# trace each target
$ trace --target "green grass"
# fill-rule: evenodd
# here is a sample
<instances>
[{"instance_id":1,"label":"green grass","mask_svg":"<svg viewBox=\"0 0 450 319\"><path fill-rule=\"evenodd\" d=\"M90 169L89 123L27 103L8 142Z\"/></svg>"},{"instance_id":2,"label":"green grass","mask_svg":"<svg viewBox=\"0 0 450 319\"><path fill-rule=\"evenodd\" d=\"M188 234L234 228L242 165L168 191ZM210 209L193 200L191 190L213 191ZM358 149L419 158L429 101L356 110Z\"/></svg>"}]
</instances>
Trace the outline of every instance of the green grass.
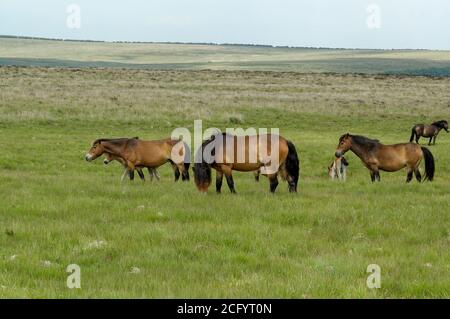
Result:
<instances>
[{"instance_id":1,"label":"green grass","mask_svg":"<svg viewBox=\"0 0 450 319\"><path fill-rule=\"evenodd\" d=\"M353 154L347 155L350 165L347 183L331 182L325 171L332 160L339 136L347 131L378 138L385 143L408 141L412 124L450 117L450 79L415 77L332 75L260 72L104 70L79 70L0 67L0 146L0 297L146 297L150 298L233 297L315 298L332 297L380 298L387 297L450 297L450 272L449 157L450 136L442 132L431 150L436 159L436 179L433 183L405 184L406 172L382 173L382 183L371 184L368 172ZM161 182L119 182L122 169L117 163L105 167L100 159L90 164L82 159L92 140L99 137L139 136L146 139L167 137L178 125L192 128L194 119L204 119L204 126L279 127L282 135L296 143L301 162L301 178L298 195L288 194L286 183L281 183L275 195L269 195L267 179L255 183L252 174L235 173L236 195L229 194L225 184L223 194L215 195L212 187L207 195L199 194L192 182L174 184L169 165L160 168ZM73 262L81 267L81 290L67 289L65 268ZM368 264L379 264L382 271L382 289L370 290L366 286ZM140 273L131 273L132 267L139 267Z\"/></svg>"},{"instance_id":2,"label":"green grass","mask_svg":"<svg viewBox=\"0 0 450 319\"><path fill-rule=\"evenodd\" d=\"M450 76L450 51L412 50L387 50L295 48L239 45L177 44L163 43L122 43L55 41L36 39L10 38L0 37L0 65L10 65L58 67L101 67L147 69L209 70L289 71L287 72L317 73L332 72L336 73L397 74L443 76Z\"/></svg>"}]
</instances>

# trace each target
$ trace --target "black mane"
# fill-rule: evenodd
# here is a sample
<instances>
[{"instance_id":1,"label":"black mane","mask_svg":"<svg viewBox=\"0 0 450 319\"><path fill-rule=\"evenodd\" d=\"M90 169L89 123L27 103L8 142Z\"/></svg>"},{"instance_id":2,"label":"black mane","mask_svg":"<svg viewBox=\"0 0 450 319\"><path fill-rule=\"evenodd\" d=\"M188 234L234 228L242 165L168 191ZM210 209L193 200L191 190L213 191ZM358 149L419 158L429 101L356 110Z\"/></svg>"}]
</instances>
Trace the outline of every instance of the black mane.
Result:
<instances>
[{"instance_id":1,"label":"black mane","mask_svg":"<svg viewBox=\"0 0 450 319\"><path fill-rule=\"evenodd\" d=\"M440 128L444 128L445 123L446 124L448 125L448 122L445 120L441 120L436 122L435 122L430 125L432 125Z\"/></svg>"},{"instance_id":2,"label":"black mane","mask_svg":"<svg viewBox=\"0 0 450 319\"><path fill-rule=\"evenodd\" d=\"M132 140L136 140L140 138L138 137L135 137L131 138L103 138L95 140L92 145L94 145L103 142L108 142L117 145L121 145L126 142Z\"/></svg>"},{"instance_id":3,"label":"black mane","mask_svg":"<svg viewBox=\"0 0 450 319\"><path fill-rule=\"evenodd\" d=\"M364 136L356 135L350 135L351 139L352 137L352 142L361 146L365 148L369 151L370 151L376 148L380 145L380 143L378 139L371 139Z\"/></svg>"}]
</instances>

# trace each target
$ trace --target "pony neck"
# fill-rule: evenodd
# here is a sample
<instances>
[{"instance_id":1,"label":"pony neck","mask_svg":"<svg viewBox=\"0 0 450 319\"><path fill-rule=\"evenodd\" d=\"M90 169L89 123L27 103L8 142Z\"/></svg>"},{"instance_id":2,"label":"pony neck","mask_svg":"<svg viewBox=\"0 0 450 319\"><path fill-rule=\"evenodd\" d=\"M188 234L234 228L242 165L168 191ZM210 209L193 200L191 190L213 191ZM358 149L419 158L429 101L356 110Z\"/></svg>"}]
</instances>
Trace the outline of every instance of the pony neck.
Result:
<instances>
[{"instance_id":1,"label":"pony neck","mask_svg":"<svg viewBox=\"0 0 450 319\"><path fill-rule=\"evenodd\" d=\"M125 144L126 143L119 144L113 143L109 141L104 141L102 142L104 149L105 147L105 152L107 152L115 156L117 156L121 154L122 152L122 150L121 150Z\"/></svg>"},{"instance_id":2,"label":"pony neck","mask_svg":"<svg viewBox=\"0 0 450 319\"><path fill-rule=\"evenodd\" d=\"M352 138L352 145L350 149L353 153L355 153L358 157L362 159L367 152L365 150L363 145L356 143Z\"/></svg>"}]
</instances>

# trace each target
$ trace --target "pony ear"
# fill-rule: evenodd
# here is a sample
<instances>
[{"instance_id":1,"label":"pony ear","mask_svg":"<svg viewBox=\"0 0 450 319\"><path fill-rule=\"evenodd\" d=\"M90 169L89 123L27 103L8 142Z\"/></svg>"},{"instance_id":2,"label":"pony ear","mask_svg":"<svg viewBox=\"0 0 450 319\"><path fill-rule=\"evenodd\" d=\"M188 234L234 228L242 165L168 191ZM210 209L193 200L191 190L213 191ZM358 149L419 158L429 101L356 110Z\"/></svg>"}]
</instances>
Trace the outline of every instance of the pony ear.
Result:
<instances>
[{"instance_id":1,"label":"pony ear","mask_svg":"<svg viewBox=\"0 0 450 319\"><path fill-rule=\"evenodd\" d=\"M345 137L348 138L350 134L348 133L346 133Z\"/></svg>"}]
</instances>

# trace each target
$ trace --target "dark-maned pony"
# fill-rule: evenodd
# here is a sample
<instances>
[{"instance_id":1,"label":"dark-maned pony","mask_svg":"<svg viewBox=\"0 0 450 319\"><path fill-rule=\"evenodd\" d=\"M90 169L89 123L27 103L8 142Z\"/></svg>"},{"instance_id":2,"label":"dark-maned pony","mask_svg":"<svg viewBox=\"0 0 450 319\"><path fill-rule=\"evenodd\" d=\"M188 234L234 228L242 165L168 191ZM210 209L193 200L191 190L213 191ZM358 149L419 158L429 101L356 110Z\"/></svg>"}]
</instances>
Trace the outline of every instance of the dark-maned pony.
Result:
<instances>
[{"instance_id":1,"label":"dark-maned pony","mask_svg":"<svg viewBox=\"0 0 450 319\"><path fill-rule=\"evenodd\" d=\"M175 182L179 179L181 172L182 181L189 181L190 150L186 143L181 140L168 138L168 139L149 141L142 140L135 138L120 138L118 139L98 139L94 141L91 148L84 158L88 161L91 161L106 153L122 159L131 180L134 180L134 169L141 167L145 167L156 168L168 162L172 165L175 173Z\"/></svg>"},{"instance_id":2,"label":"dark-maned pony","mask_svg":"<svg viewBox=\"0 0 450 319\"><path fill-rule=\"evenodd\" d=\"M354 135L348 133L341 136L335 154L336 157L342 157L349 149L358 156L369 170L372 181L380 180L380 176L379 171L394 172L406 167L407 171L407 182L411 181L414 173L416 177L417 181L421 182L422 178L419 169L419 164L423 158L425 161L425 180L432 181L435 173L435 162L432 154L427 148L411 143L405 143L390 145L382 145L379 141L362 136Z\"/></svg>"},{"instance_id":3,"label":"dark-maned pony","mask_svg":"<svg viewBox=\"0 0 450 319\"><path fill-rule=\"evenodd\" d=\"M193 169L196 186L200 192L206 192L211 183L211 168L216 169L216 192L220 194L224 174L231 193L235 193L234 183L232 175L232 171L250 172L261 170L261 174L268 177L270 184L270 192L274 193L278 185L278 175L287 181L289 192L296 192L299 176L299 161L296 149L293 143L280 136L271 134L267 135L241 136L237 136L224 133L211 136L208 140L204 141L201 147L197 150Z\"/></svg>"},{"instance_id":4,"label":"dark-maned pony","mask_svg":"<svg viewBox=\"0 0 450 319\"><path fill-rule=\"evenodd\" d=\"M433 141L433 145L435 145L437 135L439 134L442 129L444 129L447 133L449 132L448 127L448 123L446 120L442 120L433 123L430 125L419 124L414 126L412 129L411 137L410 138L410 142L413 142L414 138L415 138L416 143L420 143L419 142L420 137L424 137L429 138L429 142L428 145L431 145L432 140Z\"/></svg>"}]
</instances>

